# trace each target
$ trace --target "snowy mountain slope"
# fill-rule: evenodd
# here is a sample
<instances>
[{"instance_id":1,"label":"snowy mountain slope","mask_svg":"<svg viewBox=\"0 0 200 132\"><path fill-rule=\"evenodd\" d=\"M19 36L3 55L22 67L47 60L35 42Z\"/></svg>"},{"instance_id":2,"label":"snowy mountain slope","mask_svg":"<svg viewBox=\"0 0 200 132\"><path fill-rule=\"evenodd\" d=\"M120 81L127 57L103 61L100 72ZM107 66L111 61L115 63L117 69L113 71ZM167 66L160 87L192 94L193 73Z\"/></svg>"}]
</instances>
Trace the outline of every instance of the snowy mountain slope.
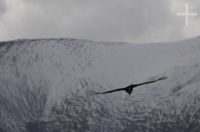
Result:
<instances>
[{"instance_id":1,"label":"snowy mountain slope","mask_svg":"<svg viewBox=\"0 0 200 132\"><path fill-rule=\"evenodd\" d=\"M24 131L33 132L51 132L56 131L60 132L71 131L91 131L108 132L113 131L117 132L134 131L189 131L187 130L196 131L200 130L198 119L200 119L199 106L200 62L199 58L200 54L200 39L199 37L188 40L171 43L155 44L111 44L83 40L69 39L52 39L30 40L19 40L0 43L0 130L4 132L20 132ZM133 93L130 97L124 92L114 93L107 95L92 95L89 91L101 91L113 89L126 86L132 83L137 83L148 80L154 79L162 76L168 76L167 80L135 89Z\"/></svg>"}]
</instances>

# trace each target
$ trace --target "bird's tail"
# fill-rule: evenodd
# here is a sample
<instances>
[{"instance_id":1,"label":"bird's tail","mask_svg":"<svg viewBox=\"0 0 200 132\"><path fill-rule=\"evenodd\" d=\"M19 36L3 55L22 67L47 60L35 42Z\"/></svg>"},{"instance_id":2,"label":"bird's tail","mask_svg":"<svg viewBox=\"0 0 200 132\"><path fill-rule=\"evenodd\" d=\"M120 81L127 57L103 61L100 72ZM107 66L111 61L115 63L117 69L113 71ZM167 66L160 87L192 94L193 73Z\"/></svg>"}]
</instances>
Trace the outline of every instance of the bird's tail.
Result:
<instances>
[{"instance_id":1,"label":"bird's tail","mask_svg":"<svg viewBox=\"0 0 200 132\"><path fill-rule=\"evenodd\" d=\"M129 89L124 89L129 95L130 96L133 90L133 88L127 88Z\"/></svg>"}]
</instances>

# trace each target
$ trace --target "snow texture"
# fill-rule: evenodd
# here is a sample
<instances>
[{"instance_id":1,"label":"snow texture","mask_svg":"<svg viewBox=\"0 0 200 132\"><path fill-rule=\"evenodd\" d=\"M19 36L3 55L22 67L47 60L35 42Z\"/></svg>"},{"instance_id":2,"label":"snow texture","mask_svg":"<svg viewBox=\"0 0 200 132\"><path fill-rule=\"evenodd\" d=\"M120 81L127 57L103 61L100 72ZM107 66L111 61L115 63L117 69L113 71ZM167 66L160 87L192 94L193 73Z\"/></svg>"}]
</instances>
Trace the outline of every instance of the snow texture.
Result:
<instances>
[{"instance_id":1,"label":"snow texture","mask_svg":"<svg viewBox=\"0 0 200 132\"><path fill-rule=\"evenodd\" d=\"M159 132L191 132L200 131L200 92L199 88L200 84L200 38L199 37L188 40L168 43L137 44L117 43L107 43L73 39L51 39L29 40L18 40L0 43L0 132ZM113 89L127 86L133 83L138 83L158 78L164 76L168 76L167 80L135 88L131 96L124 92L119 92L103 95L97 95L91 94L91 90L100 92Z\"/></svg>"}]
</instances>

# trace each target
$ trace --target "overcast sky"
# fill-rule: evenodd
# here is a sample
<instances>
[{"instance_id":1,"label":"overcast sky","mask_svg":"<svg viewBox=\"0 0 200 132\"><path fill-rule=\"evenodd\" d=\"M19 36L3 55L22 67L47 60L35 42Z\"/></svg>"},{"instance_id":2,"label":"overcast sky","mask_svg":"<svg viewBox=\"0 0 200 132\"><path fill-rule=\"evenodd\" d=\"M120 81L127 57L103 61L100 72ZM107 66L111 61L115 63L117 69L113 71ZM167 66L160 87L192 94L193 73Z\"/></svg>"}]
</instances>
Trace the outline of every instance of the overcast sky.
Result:
<instances>
[{"instance_id":1,"label":"overcast sky","mask_svg":"<svg viewBox=\"0 0 200 132\"><path fill-rule=\"evenodd\" d=\"M114 41L137 42L145 42L168 41L183 39L200 35L200 0L125 0L0 0L0 41L23 38L63 38L77 38L101 41ZM185 11L185 3L189 3L189 11L199 13L199 16L195 17L190 17L189 26L185 26L185 21L184 17L176 16L176 13Z\"/></svg>"}]
</instances>

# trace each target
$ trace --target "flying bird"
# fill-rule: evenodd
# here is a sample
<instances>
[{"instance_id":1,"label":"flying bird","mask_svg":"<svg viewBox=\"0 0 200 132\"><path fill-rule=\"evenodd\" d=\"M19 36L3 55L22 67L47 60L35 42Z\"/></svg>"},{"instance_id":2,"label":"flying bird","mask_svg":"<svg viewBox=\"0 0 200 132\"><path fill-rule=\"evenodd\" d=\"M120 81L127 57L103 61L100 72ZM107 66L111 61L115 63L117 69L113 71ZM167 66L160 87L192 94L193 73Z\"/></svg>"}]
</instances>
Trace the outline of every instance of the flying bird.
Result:
<instances>
[{"instance_id":1,"label":"flying bird","mask_svg":"<svg viewBox=\"0 0 200 132\"><path fill-rule=\"evenodd\" d=\"M168 78L167 77L164 77L160 78L156 80L145 82L137 84L132 84L124 88L120 88L108 91L102 92L96 92L93 94L106 94L120 91L124 91L128 93L129 95L130 96L133 90L133 88L135 88L139 86L148 84L157 82L158 81L164 80Z\"/></svg>"}]
</instances>

